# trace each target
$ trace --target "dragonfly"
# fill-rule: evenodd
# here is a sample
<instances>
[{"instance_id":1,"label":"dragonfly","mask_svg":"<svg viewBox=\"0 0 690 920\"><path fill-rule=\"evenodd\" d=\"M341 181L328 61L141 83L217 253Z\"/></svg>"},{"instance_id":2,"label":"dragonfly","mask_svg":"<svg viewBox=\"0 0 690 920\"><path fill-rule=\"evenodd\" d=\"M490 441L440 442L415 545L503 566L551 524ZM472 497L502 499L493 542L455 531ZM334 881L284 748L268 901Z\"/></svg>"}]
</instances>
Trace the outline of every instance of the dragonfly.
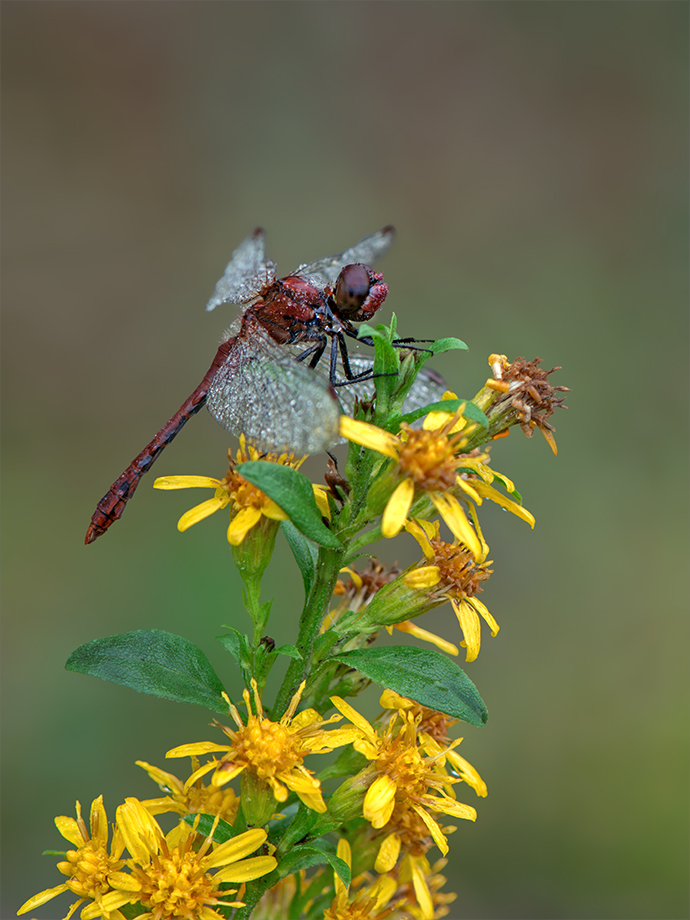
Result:
<instances>
[{"instance_id":1,"label":"dragonfly","mask_svg":"<svg viewBox=\"0 0 690 920\"><path fill-rule=\"evenodd\" d=\"M216 422L234 435L242 435L260 450L304 455L325 451L339 441L339 419L343 409L351 409L356 398L371 397L374 373L371 358L349 353L346 341L352 338L371 346L373 340L359 337L354 323L370 319L382 305L389 291L382 275L368 267L388 250L394 237L394 228L388 225L340 253L302 265L285 277L276 278L276 264L265 256L265 232L259 227L235 249L205 308L209 312L225 302L243 307L239 318L224 335L213 360L200 384L112 485L97 505L84 541L91 544L119 519L143 476L193 415L205 405ZM428 370L419 375L404 407L409 411L440 399L446 385L440 376ZM397 347L414 347L412 338L395 340ZM328 371L323 370L322 357L329 348Z\"/></svg>"}]
</instances>

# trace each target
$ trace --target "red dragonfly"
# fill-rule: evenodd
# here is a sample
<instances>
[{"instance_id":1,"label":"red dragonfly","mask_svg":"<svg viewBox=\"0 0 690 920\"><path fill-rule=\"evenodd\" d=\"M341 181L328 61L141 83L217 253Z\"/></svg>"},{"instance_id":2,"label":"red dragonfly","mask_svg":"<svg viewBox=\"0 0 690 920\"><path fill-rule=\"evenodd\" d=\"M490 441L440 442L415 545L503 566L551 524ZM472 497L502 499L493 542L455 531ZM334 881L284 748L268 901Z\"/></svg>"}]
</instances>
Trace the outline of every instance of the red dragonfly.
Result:
<instances>
[{"instance_id":1,"label":"red dragonfly","mask_svg":"<svg viewBox=\"0 0 690 920\"><path fill-rule=\"evenodd\" d=\"M235 435L242 434L260 449L305 454L320 452L337 443L341 406L334 388L356 386L345 402L350 405L356 395L362 395L361 385L373 377L372 362L347 353L346 338L359 338L352 323L370 319L382 304L389 290L381 275L367 266L386 252L394 238L394 229L388 225L341 253L304 265L282 279L276 279L275 263L266 258L264 230L258 228L237 247L206 306L207 312L224 302L245 307L236 324L226 333L210 367L198 387L113 484L97 505L84 541L91 544L119 519L143 476L186 423L205 403L216 422ZM417 387L413 402L405 403L408 410L440 398L443 381L428 371ZM328 375L316 367L331 342ZM339 362L344 379L336 379Z\"/></svg>"}]
</instances>

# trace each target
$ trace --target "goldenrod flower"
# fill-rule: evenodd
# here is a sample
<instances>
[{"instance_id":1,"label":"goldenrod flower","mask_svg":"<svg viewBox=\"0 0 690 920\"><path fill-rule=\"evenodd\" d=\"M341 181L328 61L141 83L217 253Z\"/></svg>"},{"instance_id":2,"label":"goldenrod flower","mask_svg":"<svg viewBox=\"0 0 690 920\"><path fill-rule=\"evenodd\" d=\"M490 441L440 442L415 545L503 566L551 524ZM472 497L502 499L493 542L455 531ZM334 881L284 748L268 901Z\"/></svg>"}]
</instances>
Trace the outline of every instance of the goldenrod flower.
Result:
<instances>
[{"instance_id":1,"label":"goldenrod flower","mask_svg":"<svg viewBox=\"0 0 690 920\"><path fill-rule=\"evenodd\" d=\"M393 908L387 906L396 892L397 885L394 879L386 875L381 875L371 884L361 888L354 879L350 886L345 886L341 879L334 872L334 880L336 896L330 906L323 913L324 920L382 920L390 914ZM352 868L351 846L346 839L340 838L336 854ZM351 888L359 887L357 891L350 893ZM362 876L359 881L365 880Z\"/></svg>"},{"instance_id":2,"label":"goldenrod flower","mask_svg":"<svg viewBox=\"0 0 690 920\"><path fill-rule=\"evenodd\" d=\"M353 742L353 747L371 761L366 778L371 781L364 798L363 815L375 829L385 829L396 810L402 813L413 812L419 816L436 844L445 856L448 851L447 841L442 829L429 811L475 821L477 811L470 806L456 802L452 786L461 779L448 776L443 768L443 757L447 752L440 753L430 745L431 739L419 737L417 722L413 715L399 709L392 715L387 725L380 733L360 714L342 698L335 696L330 699L334 706L360 730L362 736ZM387 868L392 868L400 848L398 843L393 859L387 858Z\"/></svg>"},{"instance_id":3,"label":"goldenrod flower","mask_svg":"<svg viewBox=\"0 0 690 920\"><path fill-rule=\"evenodd\" d=\"M127 863L130 872L113 872L108 878L113 891L101 899L102 909L111 910L139 902L146 911L137 915L138 920L223 920L224 915L216 911L215 907L241 907L243 903L226 899L237 890L224 890L219 887L224 883L245 883L271 872L278 863L273 856L246 857L257 850L268 838L263 829L252 829L218 845L213 845L213 835L220 818L216 818L210 834L199 846L196 829L183 822L166 835L142 803L135 798L129 798L117 809L117 823L131 856ZM82 914L83 920L92 920L102 914L88 907Z\"/></svg>"},{"instance_id":4,"label":"goldenrod flower","mask_svg":"<svg viewBox=\"0 0 690 920\"><path fill-rule=\"evenodd\" d=\"M466 660L470 662L476 659L480 650L481 639L480 616L484 619L491 629L492 636L496 636L500 628L494 618L483 603L477 599L476 594L482 591L482 583L488 579L492 571L489 567L492 561L484 561L488 550L477 521L476 530L482 545L482 560L478 561L465 545L456 540L451 545L439 539L439 522L415 521L407 522L406 529L418 542L424 554L427 564L412 569L405 574L403 579L409 587L429 592L435 598L445 598L450 601L463 633L463 646L467 649Z\"/></svg>"},{"instance_id":5,"label":"goldenrod flower","mask_svg":"<svg viewBox=\"0 0 690 920\"><path fill-rule=\"evenodd\" d=\"M20 915L39 907L58 895L69 890L80 898L70 908L67 918L86 900L93 900L99 913L93 915L121 919L119 911L103 913L100 909L102 897L112 890L108 880L110 874L122 868L124 861L120 858L124 849L124 843L120 831L114 830L111 848L108 853L109 828L102 795L92 802L90 816L90 833L82 816L80 802L76 802L77 819L65 816L55 817L55 824L62 835L78 849L66 851L66 860L57 864L58 870L69 878L67 882L53 888L45 890L26 901L18 911Z\"/></svg>"},{"instance_id":6,"label":"goldenrod flower","mask_svg":"<svg viewBox=\"0 0 690 920\"><path fill-rule=\"evenodd\" d=\"M552 386L547 379L549 375L562 368L556 366L547 372L539 367L540 359L527 360L520 356L510 363L505 355L491 354L488 360L493 375L472 401L484 411L489 421L489 433L492 438L499 438L508 435L511 426L519 424L527 437L532 437L535 427L541 432L555 455L557 450L554 434L555 429L548 421L556 408L568 408L564 404L565 397L556 398L556 392L568 392L569 388L562 386Z\"/></svg>"},{"instance_id":7,"label":"goldenrod flower","mask_svg":"<svg viewBox=\"0 0 690 920\"><path fill-rule=\"evenodd\" d=\"M227 533L228 542L234 546L240 545L250 530L261 521L262 517L277 522L288 519L288 515L268 496L235 471L234 467L247 461L261 459L298 469L305 458L296 459L292 454L262 454L251 445L246 445L243 436L234 460L231 451L228 451L229 469L221 481L212 477L186 475L159 477L154 481L154 488L168 490L191 488L211 488L215 490L214 496L189 510L178 520L178 530L182 532L221 509L230 506L230 523ZM330 513L326 492L322 487L314 485L315 499L323 515L329 517Z\"/></svg>"},{"instance_id":8,"label":"goldenrod flower","mask_svg":"<svg viewBox=\"0 0 690 920\"><path fill-rule=\"evenodd\" d=\"M462 417L462 407L435 430L415 429L403 423L398 436L368 423L342 416L340 422L340 434L349 440L374 450L396 461L398 482L387 500L381 519L381 533L386 538L397 536L407 520L417 492L426 494L455 537L467 546L478 560L482 555L482 544L455 493L461 494L463 502L480 505L484 497L490 498L534 525L534 518L519 505L501 494L480 477L494 476L482 462L486 457L469 457L459 452L467 443L467 432L475 427L469 425L457 430Z\"/></svg>"},{"instance_id":9,"label":"goldenrod flower","mask_svg":"<svg viewBox=\"0 0 690 920\"><path fill-rule=\"evenodd\" d=\"M168 752L167 757L195 756L216 752L226 752L222 758L213 760L197 770L188 781L192 781L213 770L212 785L219 787L243 773L252 774L260 787L270 788L273 798L280 803L286 801L289 790L295 793L306 806L320 813L327 811L318 780L302 764L308 754L330 752L335 748L352 742L360 733L349 727L326 731L323 727L342 718L336 715L324 721L315 709L307 709L295 715L305 684L303 683L293 697L287 711L278 723L265 717L256 683L253 679L254 709L253 713L249 693L246 689L243 695L248 712L246 726L235 707L231 706L231 713L237 725L237 731L221 725L221 729L231 740L231 745L221 745L209 742L183 745Z\"/></svg>"},{"instance_id":10,"label":"goldenrod flower","mask_svg":"<svg viewBox=\"0 0 690 920\"><path fill-rule=\"evenodd\" d=\"M212 785L204 785L200 778L191 777L185 784L172 774L142 761L136 761L160 787L167 795L163 798L145 800L142 803L152 815L175 812L182 816L199 813L219 816L230 824L234 824L241 800L231 787L222 788ZM197 758L192 758L194 774L199 766Z\"/></svg>"}]
</instances>

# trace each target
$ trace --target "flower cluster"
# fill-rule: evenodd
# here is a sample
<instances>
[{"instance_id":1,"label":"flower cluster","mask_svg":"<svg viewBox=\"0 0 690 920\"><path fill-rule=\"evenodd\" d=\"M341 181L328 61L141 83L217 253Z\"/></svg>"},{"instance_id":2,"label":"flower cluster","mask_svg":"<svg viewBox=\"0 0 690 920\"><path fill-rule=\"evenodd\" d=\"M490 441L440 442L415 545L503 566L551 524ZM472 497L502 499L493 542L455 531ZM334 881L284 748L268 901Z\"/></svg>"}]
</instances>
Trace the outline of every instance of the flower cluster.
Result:
<instances>
[{"instance_id":1,"label":"flower cluster","mask_svg":"<svg viewBox=\"0 0 690 920\"><path fill-rule=\"evenodd\" d=\"M426 350L396 338L394 327L367 331L379 362L350 382L360 384L373 374L375 393L341 417L339 431L349 450L342 471L330 457L322 485L311 483L300 470L304 457L263 453L242 437L223 477L165 476L154 481L156 489L211 488L214 496L186 512L177 523L181 532L222 509L229 509L227 539L244 584L244 602L253 627L251 636L232 626L220 639L237 664L242 681L234 703L203 652L183 638L151 629L95 641L79 649L78 669L163 697L201 704L226 718L213 720L217 739L182 743L167 752L167 759L191 758L191 774L185 779L145 761L136 761L161 790L155 799L128 798L118 807L111 834L101 796L92 803L89 827L77 802L77 818L57 817L56 827L72 846L57 865L66 881L27 900L18 913L28 913L66 891L77 897L66 916L80 909L83 920L207 920L294 917L306 920L435 920L447 915L455 894L444 892L449 837L477 819L477 809L464 800L487 796L487 786L471 763L459 754L458 722L482 726L488 715L476 687L455 661L462 646L468 664L480 654L483 621L494 638L500 629L481 596L495 566L479 518L484 501L492 501L533 527L535 522L510 479L490 466L491 445L517 424L529 436L538 428L556 453L551 414L564 401L536 361L490 356L493 375L472 401L460 399L427 376L418 396L411 390L424 362L434 352L463 346L450 338ZM281 529L302 576L306 596L294 644L280 646L265 632L273 605L261 599L262 579ZM418 560L405 568L381 565L366 549L371 543L400 537L415 540ZM425 614L446 603L453 610L452 635L440 636L423 627ZM382 687L376 716L353 700L373 682ZM277 661L287 662L274 704L266 703L267 679ZM400 645L377 644L378 636L403 638ZM116 652L128 663L116 674ZM408 636L435 647L411 646ZM174 823L165 833L157 816Z\"/></svg>"}]
</instances>

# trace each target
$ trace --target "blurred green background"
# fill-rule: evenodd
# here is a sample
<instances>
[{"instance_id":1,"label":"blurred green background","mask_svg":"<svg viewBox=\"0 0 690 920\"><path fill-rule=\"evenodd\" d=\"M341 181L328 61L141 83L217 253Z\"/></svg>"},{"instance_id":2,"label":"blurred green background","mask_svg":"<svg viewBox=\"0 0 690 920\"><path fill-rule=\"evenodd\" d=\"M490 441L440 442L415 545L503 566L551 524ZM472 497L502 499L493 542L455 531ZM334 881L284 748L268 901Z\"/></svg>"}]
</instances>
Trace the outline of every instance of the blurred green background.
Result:
<instances>
[{"instance_id":1,"label":"blurred green background","mask_svg":"<svg viewBox=\"0 0 690 920\"><path fill-rule=\"evenodd\" d=\"M487 727L466 730L462 751L489 783L489 799L478 801L479 820L461 825L452 841L448 888L458 892L453 918L687 918L687 217L687 3L216 3L3 3L4 337L4 746L4 919L33 893L61 882L52 859L39 854L63 843L51 821L103 792L110 816L124 796L156 794L134 759L165 765L165 749L212 736L208 714L63 671L68 653L86 640L140 627L177 631L202 647L235 694L238 684L215 637L221 623L246 624L220 516L180 536L174 523L197 495L154 493L148 476L121 522L94 546L83 547L83 535L97 499L201 379L233 307L206 316L202 308L235 245L259 223L268 229L270 253L283 275L299 263L341 250L386 223L396 224L399 238L381 265L391 289L382 317L397 312L403 335L463 337L471 351L443 356L435 364L462 396L474 394L488 374L487 354L538 356L564 368L555 381L572 387L568 413L557 413L558 459L539 436L527 442L518 430L493 448L494 466L514 478L537 522L536 531L492 507L482 517L496 572L482 597L503 627L468 670L491 710ZM157 463L156 473L222 474L229 437L203 412ZM273 638L290 641L302 585L282 543L265 581L265 597L277 595ZM386 562L414 559L413 540L403 537L380 550ZM457 641L458 627L448 606L423 623ZM63 917L70 902L65 896L34 913L38 918ZM314 458L308 472L319 478L323 458Z\"/></svg>"}]
</instances>

